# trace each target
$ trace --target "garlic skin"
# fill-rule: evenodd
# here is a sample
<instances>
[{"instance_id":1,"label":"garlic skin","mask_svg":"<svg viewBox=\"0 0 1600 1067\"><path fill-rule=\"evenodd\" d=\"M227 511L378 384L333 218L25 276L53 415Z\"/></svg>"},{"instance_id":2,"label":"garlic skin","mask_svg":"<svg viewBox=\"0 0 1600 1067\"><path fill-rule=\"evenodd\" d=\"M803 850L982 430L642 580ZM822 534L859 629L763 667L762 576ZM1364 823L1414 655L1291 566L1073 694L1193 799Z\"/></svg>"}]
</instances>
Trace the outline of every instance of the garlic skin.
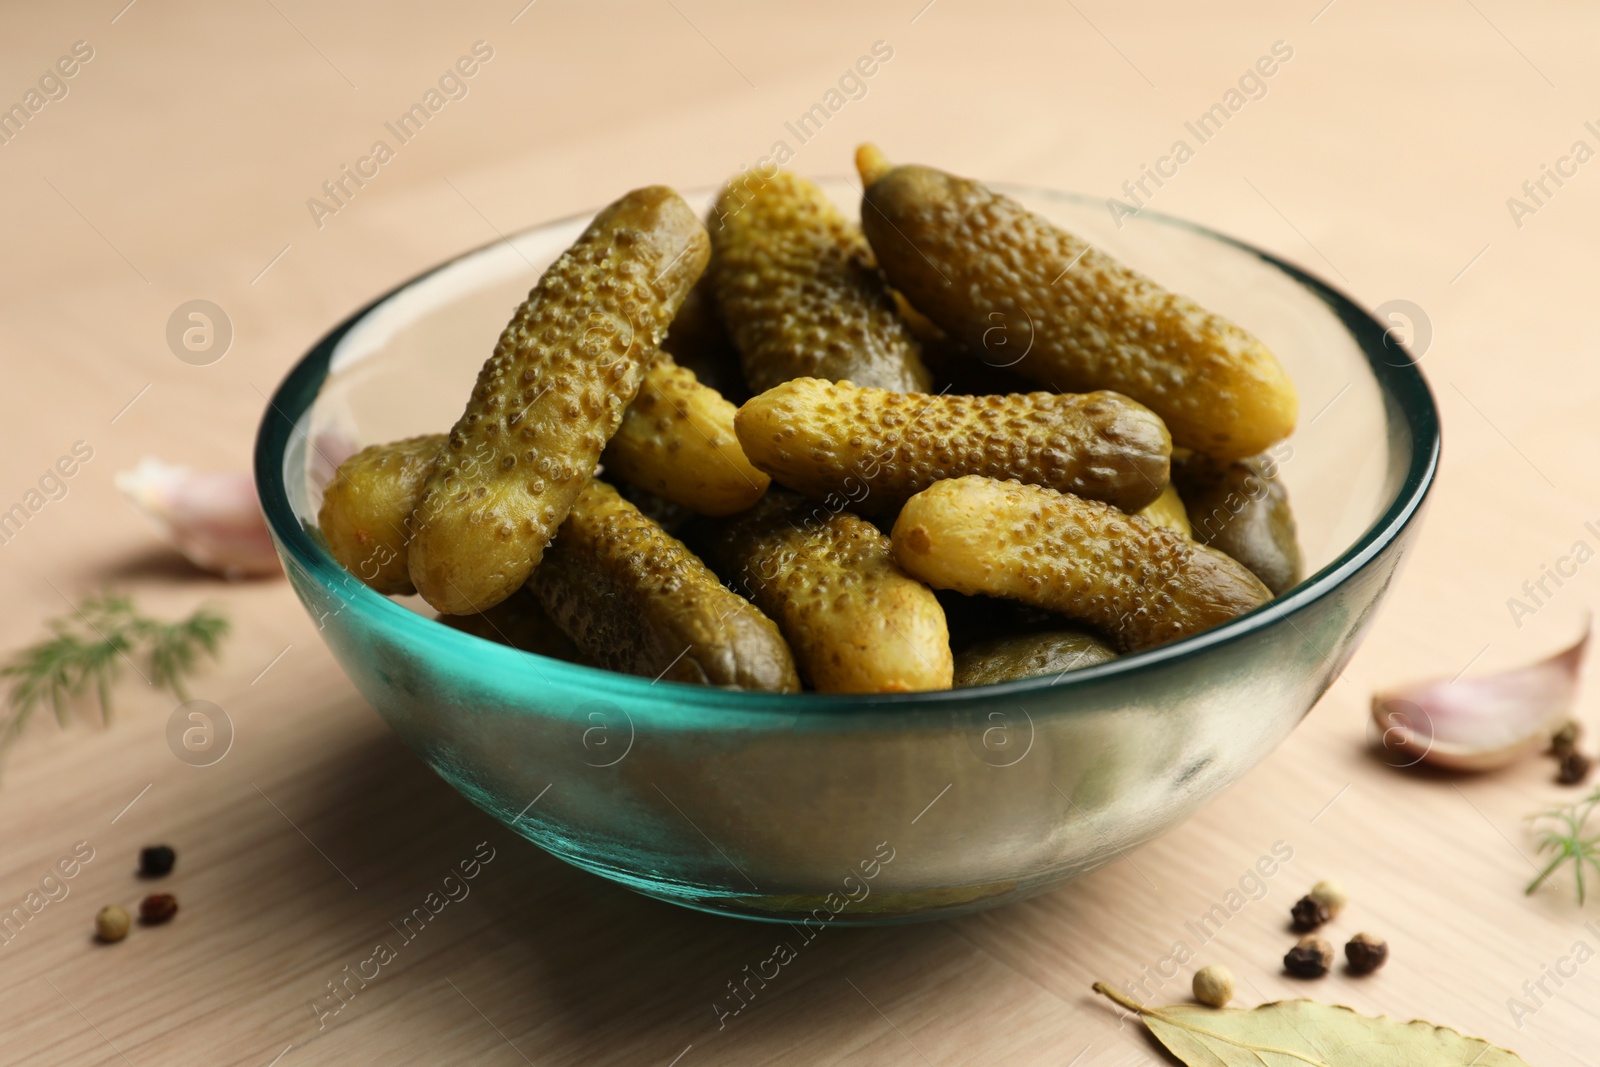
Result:
<instances>
[{"instance_id":1,"label":"garlic skin","mask_svg":"<svg viewBox=\"0 0 1600 1067\"><path fill-rule=\"evenodd\" d=\"M1440 680L1397 688L1372 697L1372 715L1384 747L1413 757L1408 765L1421 762L1459 771L1484 771L1506 766L1547 747L1553 735L1570 719L1581 667L1593 628L1590 622L1576 644L1534 664L1490 675L1453 681Z\"/></svg>"},{"instance_id":2,"label":"garlic skin","mask_svg":"<svg viewBox=\"0 0 1600 1067\"><path fill-rule=\"evenodd\" d=\"M269 534L251 473L245 472L199 472L146 456L134 470L117 473L114 484L148 517L160 535L199 568L233 579L282 573Z\"/></svg>"}]
</instances>

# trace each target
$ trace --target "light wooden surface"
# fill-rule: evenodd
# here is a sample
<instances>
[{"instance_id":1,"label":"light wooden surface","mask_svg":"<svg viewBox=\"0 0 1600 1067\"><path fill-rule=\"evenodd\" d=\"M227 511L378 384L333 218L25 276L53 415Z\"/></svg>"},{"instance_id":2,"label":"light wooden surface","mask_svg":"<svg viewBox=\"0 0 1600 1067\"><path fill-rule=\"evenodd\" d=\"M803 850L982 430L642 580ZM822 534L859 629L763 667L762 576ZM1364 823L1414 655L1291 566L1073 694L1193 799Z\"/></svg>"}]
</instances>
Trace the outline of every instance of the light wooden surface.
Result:
<instances>
[{"instance_id":1,"label":"light wooden surface","mask_svg":"<svg viewBox=\"0 0 1600 1067\"><path fill-rule=\"evenodd\" d=\"M1307 993L1361 1010L1452 1025L1513 1048L1539 1067L1600 1063L1600 962L1587 963L1519 1027L1506 1002L1581 943L1600 950L1600 904L1582 913L1563 888L1523 898L1533 844L1523 815L1562 797L1546 760L1476 779L1396 773L1367 752L1364 705L1377 684L1510 665L1566 641L1580 625L1600 572L1586 566L1519 628L1505 603L1600 520L1594 279L1600 163L1584 166L1517 228L1505 202L1600 120L1592 53L1600 12L1573 2L1518 7L1503 0L1182 4L903 2L769 6L698 0L583 5L555 0L388 5L97 0L0 12L0 104L21 96L77 40L95 55L0 153L7 254L0 258L0 507L10 507L79 439L94 458L1 552L0 647L29 643L49 617L108 582L173 615L214 600L236 621L225 659L195 686L234 720L234 750L207 770L176 761L163 738L171 701L128 684L113 726L35 724L7 758L0 784L0 909L15 905L81 840L95 857L0 953L0 1062L8 1064L757 1064L1153 1063L1152 1047L1088 986L1140 977L1279 840L1295 855L1199 954L1235 970L1244 1003ZM218 469L246 464L265 393L328 326L393 283L500 232L594 206L640 183L705 186L760 156L879 39L894 55L794 158L797 170L840 174L858 138L967 174L1110 194L1157 157L1279 39L1295 54L1153 201L1301 261L1371 307L1399 298L1424 308L1434 334L1424 362L1446 422L1445 462L1425 529L1364 648L1306 723L1272 758L1183 828L1073 886L1012 908L930 926L828 933L723 1030L711 1009L728 981L770 953L774 931L656 904L560 864L500 830L400 747L339 672L282 580L225 585L174 563L111 485L145 453ZM1390 938L1393 962L1375 978L1298 984L1280 975L1288 905L1318 877L1341 879L1355 898L1340 933L1368 927ZM495 51L456 99L319 230L305 204L479 39ZM322 1030L311 1004L485 840L496 852L464 901L449 906ZM109 948L90 943L91 917L103 902L137 900L136 848L160 840L179 847L177 921ZM227 358L207 368L180 363L163 341L170 311L193 297L216 301L237 331ZM1156 998L1184 996L1189 967Z\"/></svg>"}]
</instances>

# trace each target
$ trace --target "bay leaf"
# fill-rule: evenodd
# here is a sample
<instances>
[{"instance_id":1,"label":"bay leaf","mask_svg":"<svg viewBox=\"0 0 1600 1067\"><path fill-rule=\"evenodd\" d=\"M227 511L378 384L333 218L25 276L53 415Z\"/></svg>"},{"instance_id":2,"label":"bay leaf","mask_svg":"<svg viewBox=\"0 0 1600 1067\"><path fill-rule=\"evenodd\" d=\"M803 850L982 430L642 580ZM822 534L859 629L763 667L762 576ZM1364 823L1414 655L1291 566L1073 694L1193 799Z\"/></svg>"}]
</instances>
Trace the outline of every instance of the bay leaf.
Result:
<instances>
[{"instance_id":1,"label":"bay leaf","mask_svg":"<svg viewBox=\"0 0 1600 1067\"><path fill-rule=\"evenodd\" d=\"M1140 1017L1151 1032L1171 1053L1190 1067L1463 1067L1530 1067L1520 1056L1447 1028L1418 1020L1407 1022L1361 1015L1348 1008L1304 1000L1271 1002L1252 1009L1219 1009L1186 1003L1150 1009L1098 981L1092 988Z\"/></svg>"}]
</instances>

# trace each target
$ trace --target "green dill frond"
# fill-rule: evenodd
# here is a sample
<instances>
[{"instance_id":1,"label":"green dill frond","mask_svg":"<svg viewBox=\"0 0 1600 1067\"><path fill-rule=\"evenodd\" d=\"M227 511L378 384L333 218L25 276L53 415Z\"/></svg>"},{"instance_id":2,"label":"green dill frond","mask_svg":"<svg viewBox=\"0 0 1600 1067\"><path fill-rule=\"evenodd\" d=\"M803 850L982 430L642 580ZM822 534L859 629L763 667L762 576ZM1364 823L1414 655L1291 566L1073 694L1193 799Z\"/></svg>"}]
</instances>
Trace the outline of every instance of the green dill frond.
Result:
<instances>
[{"instance_id":1,"label":"green dill frond","mask_svg":"<svg viewBox=\"0 0 1600 1067\"><path fill-rule=\"evenodd\" d=\"M1535 826L1555 823L1555 828L1545 829L1539 840L1538 851L1542 854L1549 853L1553 856L1524 890L1530 895L1563 866L1571 863L1577 899L1581 907L1586 899L1586 867L1600 874L1600 833L1586 837L1590 817L1600 805L1600 788L1585 797L1570 805L1544 810L1532 816Z\"/></svg>"},{"instance_id":2,"label":"green dill frond","mask_svg":"<svg viewBox=\"0 0 1600 1067\"><path fill-rule=\"evenodd\" d=\"M0 751L20 734L33 712L47 703L63 727L68 722L72 708L92 687L103 722L110 719L113 692L126 666L132 665L153 686L187 700L183 682L196 670L201 653L215 658L230 628L226 617L203 607L179 622L169 623L142 616L129 595L106 593L87 599L70 613L46 622L49 637L14 654L0 669L0 679L11 683L6 701L11 715L0 729Z\"/></svg>"}]
</instances>

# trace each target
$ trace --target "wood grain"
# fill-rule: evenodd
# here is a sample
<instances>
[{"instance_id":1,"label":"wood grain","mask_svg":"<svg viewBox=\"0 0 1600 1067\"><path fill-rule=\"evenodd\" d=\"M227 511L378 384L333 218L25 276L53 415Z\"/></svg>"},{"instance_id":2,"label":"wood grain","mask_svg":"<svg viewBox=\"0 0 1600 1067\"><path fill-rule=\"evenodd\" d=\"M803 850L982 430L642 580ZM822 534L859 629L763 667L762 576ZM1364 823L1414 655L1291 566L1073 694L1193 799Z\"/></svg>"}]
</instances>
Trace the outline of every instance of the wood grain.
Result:
<instances>
[{"instance_id":1,"label":"wood grain","mask_svg":"<svg viewBox=\"0 0 1600 1067\"><path fill-rule=\"evenodd\" d=\"M1523 898L1533 844L1523 815L1564 796L1543 760L1491 776L1452 778L1393 772L1367 752L1364 707L1375 685L1513 664L1567 640L1582 622L1600 571L1584 567L1519 626L1505 603L1600 519L1593 279L1600 171L1584 166L1516 225L1505 202L1589 133L1599 81L1588 53L1600 16L1575 4L1249 4L827 3L788 10L727 3L340 5L98 1L0 12L0 104L22 96L79 39L95 54L0 152L7 255L0 259L0 508L10 507L79 439L95 457L0 553L6 600L0 648L30 642L45 619L109 582L172 615L210 599L229 610L238 632L194 694L224 706L238 730L230 755L205 770L175 761L163 738L171 703L130 683L111 726L34 724L6 759L0 784L0 909L18 902L81 840L95 858L0 951L0 1061L9 1064L814 1064L1152 1063L1160 1058L1088 985L1137 979L1188 939L1197 961L1152 989L1158 1000L1183 997L1192 965L1224 961L1238 975L1242 1002L1309 994L1369 1012L1430 1019L1509 1046L1540 1067L1598 1062L1600 963L1587 963L1519 1026L1506 1004L1581 941L1600 949L1600 906L1581 911L1562 888ZM112 475L147 454L218 469L245 465L265 396L307 346L357 305L459 250L653 182L705 187L787 140L802 172L845 174L855 142L998 179L1111 194L1136 177L1280 39L1294 54L1150 202L1280 252L1375 307L1400 299L1424 308L1433 332L1424 363L1446 420L1445 462L1426 527L1364 648L1302 728L1267 762L1184 827L1062 891L977 917L902 929L828 931L721 1030L711 1006L744 966L770 954L773 931L656 904L572 869L515 840L453 793L398 744L342 676L282 580L221 584L174 562L112 488ZM1392 963L1374 978L1298 983L1281 975L1289 904L1319 877L1341 879L1354 898L1339 933L1368 928L1390 938ZM480 39L494 58L319 229L306 205ZM463 901L449 905L321 1027L313 1004L483 841L496 851ZM159 840L178 847L176 921L106 948L89 940L99 905L137 900L136 849ZM180 363L163 340L168 315L194 297L221 304L236 330L231 351L211 367ZM1280 840L1295 856L1201 948L1190 928ZM893 56L803 145L787 128L881 40Z\"/></svg>"}]
</instances>

